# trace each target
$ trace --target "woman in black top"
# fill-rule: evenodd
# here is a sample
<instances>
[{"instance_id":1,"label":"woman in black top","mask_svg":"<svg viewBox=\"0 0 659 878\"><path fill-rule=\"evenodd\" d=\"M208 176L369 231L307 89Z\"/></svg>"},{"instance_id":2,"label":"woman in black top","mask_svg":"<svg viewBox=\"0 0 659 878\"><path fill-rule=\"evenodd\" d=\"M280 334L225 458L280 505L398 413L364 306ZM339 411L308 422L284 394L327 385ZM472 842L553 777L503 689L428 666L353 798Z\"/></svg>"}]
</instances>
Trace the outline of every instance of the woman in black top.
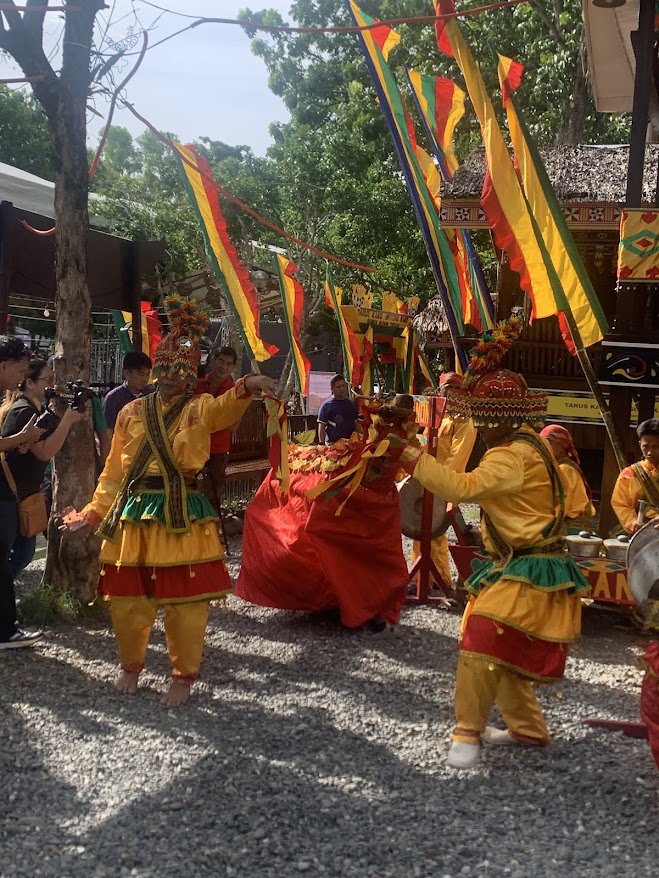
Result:
<instances>
[{"instance_id":1,"label":"woman in black top","mask_svg":"<svg viewBox=\"0 0 659 878\"><path fill-rule=\"evenodd\" d=\"M18 449L6 453L6 459L16 484L18 499L22 500L33 494L38 493L49 461L62 447L71 426L82 417L77 411L67 408L55 429L45 432L41 439L24 452ZM28 423L33 416L41 414L46 400L45 389L53 384L53 372L47 361L40 359L31 359L25 377L18 387L18 392L11 395L0 411L1 435L8 436L17 433ZM9 563L13 576L17 576L33 560L36 544L36 537L25 537L20 534L18 522L18 508L13 494L3 478L0 487L0 525L3 529L10 549Z\"/></svg>"}]
</instances>

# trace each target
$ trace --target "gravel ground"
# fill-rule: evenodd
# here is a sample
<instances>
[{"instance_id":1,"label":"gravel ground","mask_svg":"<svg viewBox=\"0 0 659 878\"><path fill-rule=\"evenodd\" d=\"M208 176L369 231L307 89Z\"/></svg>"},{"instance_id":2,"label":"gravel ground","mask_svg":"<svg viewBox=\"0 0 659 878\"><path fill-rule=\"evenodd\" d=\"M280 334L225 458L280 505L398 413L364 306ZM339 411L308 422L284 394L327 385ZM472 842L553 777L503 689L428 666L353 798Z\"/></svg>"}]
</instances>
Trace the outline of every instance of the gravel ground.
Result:
<instances>
[{"instance_id":1,"label":"gravel ground","mask_svg":"<svg viewBox=\"0 0 659 878\"><path fill-rule=\"evenodd\" d=\"M555 741L545 750L487 749L478 770L460 774L444 767L451 726L458 615L427 607L406 611L398 630L377 638L342 631L304 615L258 609L231 598L228 612L213 610L201 682L187 708L167 711L158 704L169 670L162 629L155 631L140 695L120 698L110 687L117 670L112 634L105 627L61 629L33 650L0 653L0 695L4 717L0 764L5 804L0 825L0 876L187 878L191 876L364 876L406 878L413 876L508 876L512 878L648 876L657 875L656 807L659 778L646 743L584 727L584 716L637 719L641 673L633 666L640 636L611 613L587 610L584 636L575 649L564 685L540 690Z\"/></svg>"}]
</instances>

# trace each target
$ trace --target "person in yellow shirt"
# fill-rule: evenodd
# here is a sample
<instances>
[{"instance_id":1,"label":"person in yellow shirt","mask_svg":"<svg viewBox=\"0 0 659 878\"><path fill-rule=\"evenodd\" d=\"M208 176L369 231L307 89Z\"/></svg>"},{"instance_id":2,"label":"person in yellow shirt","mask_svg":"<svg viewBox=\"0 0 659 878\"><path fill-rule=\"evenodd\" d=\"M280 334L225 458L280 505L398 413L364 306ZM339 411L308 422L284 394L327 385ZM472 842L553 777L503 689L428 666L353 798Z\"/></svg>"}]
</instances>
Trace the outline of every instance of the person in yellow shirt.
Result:
<instances>
[{"instance_id":1,"label":"person in yellow shirt","mask_svg":"<svg viewBox=\"0 0 659 878\"><path fill-rule=\"evenodd\" d=\"M220 397L194 395L201 352L197 343L210 319L194 300L177 297L168 299L170 331L157 348L153 371L158 391L127 404L118 415L110 453L91 502L79 513L68 511L63 521L71 530L89 523L103 539L100 556L102 566L99 590L108 600L122 671L115 685L119 692L134 695L145 660L149 636L159 608L163 606L166 639L173 671L172 683L162 702L171 708L186 702L200 666L210 601L225 596L231 588L221 543L217 513L197 487L196 477L209 457L211 434L236 422L249 406L254 392L274 393L274 381L266 376L248 375Z\"/></svg>"},{"instance_id":2,"label":"person in yellow shirt","mask_svg":"<svg viewBox=\"0 0 659 878\"><path fill-rule=\"evenodd\" d=\"M549 442L560 469L566 488L566 504L575 513L566 519L568 534L575 534L583 530L590 530L596 510L592 502L592 492L580 467L580 458L569 431L560 425L552 424L541 429L540 435Z\"/></svg>"},{"instance_id":3,"label":"person in yellow shirt","mask_svg":"<svg viewBox=\"0 0 659 878\"><path fill-rule=\"evenodd\" d=\"M437 440L436 459L456 472L464 472L473 450L477 436L477 431L471 419L456 419L446 413L438 430ZM452 578L449 559L448 537L445 532L431 541L431 558L447 586L451 586ZM455 372L449 371L441 374L439 381L439 397L446 397L449 392L461 387L463 380L462 376ZM418 557L420 550L420 541L413 541L413 560Z\"/></svg>"},{"instance_id":4,"label":"person in yellow shirt","mask_svg":"<svg viewBox=\"0 0 659 878\"><path fill-rule=\"evenodd\" d=\"M568 643L580 635L581 594L589 585L570 555L563 549L562 530L565 516L572 511L565 503L565 486L549 445L530 426L543 416L547 403L546 394L530 391L521 375L495 367L519 330L519 320L499 323L475 348L462 388L448 395L448 409L455 417L471 417L489 448L478 467L470 473L457 473L416 448L405 447L399 461L425 487L452 503L469 501L481 504L483 542L491 558L466 581L472 598L465 614L455 689L456 726L447 760L453 768L473 768L479 762L481 742L544 746L550 736L533 688L533 682L555 682L563 678ZM496 702L508 727L503 731L486 726L489 713Z\"/></svg>"},{"instance_id":5,"label":"person in yellow shirt","mask_svg":"<svg viewBox=\"0 0 659 878\"><path fill-rule=\"evenodd\" d=\"M656 518L659 514L659 419L652 418L638 424L637 433L642 456L642 460L622 470L615 484L611 499L611 505L623 529L630 534L640 527L645 521ZM639 521L639 503L642 499L647 505Z\"/></svg>"}]
</instances>

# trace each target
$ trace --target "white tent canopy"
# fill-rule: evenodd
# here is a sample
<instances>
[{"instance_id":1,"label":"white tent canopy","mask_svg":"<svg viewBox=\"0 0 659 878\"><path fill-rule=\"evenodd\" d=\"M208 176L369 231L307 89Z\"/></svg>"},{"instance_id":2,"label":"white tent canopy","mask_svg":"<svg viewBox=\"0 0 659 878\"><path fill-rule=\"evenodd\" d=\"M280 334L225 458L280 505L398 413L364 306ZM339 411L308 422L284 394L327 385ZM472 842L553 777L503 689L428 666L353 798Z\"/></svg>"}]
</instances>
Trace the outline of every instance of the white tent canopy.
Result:
<instances>
[{"instance_id":1,"label":"white tent canopy","mask_svg":"<svg viewBox=\"0 0 659 878\"><path fill-rule=\"evenodd\" d=\"M0 201L9 201L17 208L50 217L54 217L54 183L4 163L0 163ZM107 222L101 217L90 214L90 224L99 227L107 226ZM91 193L89 200L98 203L103 199Z\"/></svg>"}]
</instances>

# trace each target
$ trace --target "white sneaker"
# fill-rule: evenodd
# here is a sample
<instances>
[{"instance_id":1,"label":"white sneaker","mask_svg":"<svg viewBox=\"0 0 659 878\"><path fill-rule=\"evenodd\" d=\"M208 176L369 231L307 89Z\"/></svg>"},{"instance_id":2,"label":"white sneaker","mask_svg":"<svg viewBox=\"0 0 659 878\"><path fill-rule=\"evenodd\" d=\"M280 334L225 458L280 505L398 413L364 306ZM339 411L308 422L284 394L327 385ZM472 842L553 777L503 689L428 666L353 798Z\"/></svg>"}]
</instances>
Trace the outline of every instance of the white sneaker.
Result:
<instances>
[{"instance_id":1,"label":"white sneaker","mask_svg":"<svg viewBox=\"0 0 659 878\"><path fill-rule=\"evenodd\" d=\"M458 769L470 769L476 767L480 758L480 745L454 741L451 745L447 759L447 766Z\"/></svg>"},{"instance_id":2,"label":"white sneaker","mask_svg":"<svg viewBox=\"0 0 659 878\"><path fill-rule=\"evenodd\" d=\"M481 737L482 741L487 744L508 746L509 745L517 745L518 743L513 737L508 730L504 730L489 726L487 726Z\"/></svg>"}]
</instances>

